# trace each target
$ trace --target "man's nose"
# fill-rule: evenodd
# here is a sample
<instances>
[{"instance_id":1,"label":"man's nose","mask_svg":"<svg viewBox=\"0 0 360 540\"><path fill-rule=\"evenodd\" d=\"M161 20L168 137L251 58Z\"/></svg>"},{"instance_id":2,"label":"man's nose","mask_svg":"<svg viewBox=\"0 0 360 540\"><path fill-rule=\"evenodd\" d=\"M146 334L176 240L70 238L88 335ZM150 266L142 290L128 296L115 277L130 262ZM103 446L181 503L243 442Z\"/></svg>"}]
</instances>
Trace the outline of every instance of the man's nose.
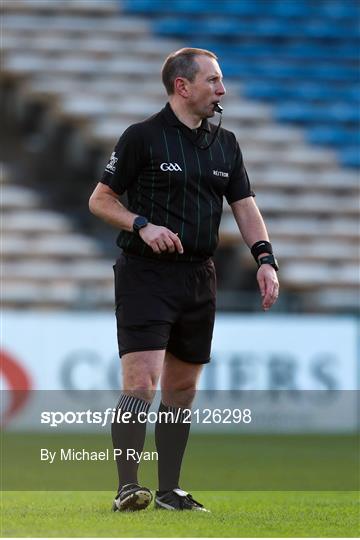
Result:
<instances>
[{"instance_id":1,"label":"man's nose","mask_svg":"<svg viewBox=\"0 0 360 540\"><path fill-rule=\"evenodd\" d=\"M227 92L226 91L224 84L221 82L220 82L218 87L216 91L217 94L219 95L223 95Z\"/></svg>"}]
</instances>

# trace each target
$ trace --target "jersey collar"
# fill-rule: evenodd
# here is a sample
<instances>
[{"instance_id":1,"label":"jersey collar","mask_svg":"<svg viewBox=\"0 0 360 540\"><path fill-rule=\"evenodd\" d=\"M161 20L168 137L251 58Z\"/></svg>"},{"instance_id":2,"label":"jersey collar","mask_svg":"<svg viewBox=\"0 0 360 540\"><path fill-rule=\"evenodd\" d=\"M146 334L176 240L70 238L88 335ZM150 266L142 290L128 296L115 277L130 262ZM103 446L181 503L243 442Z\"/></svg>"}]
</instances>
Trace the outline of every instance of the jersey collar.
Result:
<instances>
[{"instance_id":1,"label":"jersey collar","mask_svg":"<svg viewBox=\"0 0 360 540\"><path fill-rule=\"evenodd\" d=\"M163 108L162 112L166 120L170 125L184 129L193 134L195 133L195 130L190 129L190 128L181 122L177 117L173 111L169 103L168 102L164 108ZM203 130L208 132L212 131L210 129L209 123L207 119L203 119L199 128L197 129Z\"/></svg>"}]
</instances>

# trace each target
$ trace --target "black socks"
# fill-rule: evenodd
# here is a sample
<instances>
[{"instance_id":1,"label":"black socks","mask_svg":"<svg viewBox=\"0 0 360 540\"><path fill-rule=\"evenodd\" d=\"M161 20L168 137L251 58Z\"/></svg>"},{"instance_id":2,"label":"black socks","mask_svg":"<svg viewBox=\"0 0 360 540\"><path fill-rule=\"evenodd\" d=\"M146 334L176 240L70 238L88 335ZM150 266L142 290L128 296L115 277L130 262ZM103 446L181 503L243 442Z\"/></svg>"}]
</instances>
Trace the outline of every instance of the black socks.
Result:
<instances>
[{"instance_id":1,"label":"black socks","mask_svg":"<svg viewBox=\"0 0 360 540\"><path fill-rule=\"evenodd\" d=\"M177 407L165 406L162 402L159 408L157 421L155 427L155 439L158 456L158 468L159 490L164 493L178 487L182 460L187 443L191 424L191 417L189 411ZM128 454L127 449L139 453L143 451L146 432L146 417L151 404L141 399L126 394L122 394L117 406L117 413L121 408L120 421L115 420L111 426L112 441L114 449L121 449L122 453L116 459L119 481L119 491L126 484L138 483L137 475L139 463ZM121 421L121 415L126 412L131 414L126 423ZM166 415L160 413L173 413Z\"/></svg>"},{"instance_id":2,"label":"black socks","mask_svg":"<svg viewBox=\"0 0 360 540\"><path fill-rule=\"evenodd\" d=\"M122 394L117 405L117 413L120 408L122 413L127 412L132 413L126 424L121 421L117 422L116 417L111 427L112 440L114 449L122 449L122 454L116 457L119 481L119 491L124 485L132 483L138 483L137 474L139 463L127 454L127 449L133 449L137 452L142 452L144 445L146 430L146 416L150 407L150 403L138 398L124 394Z\"/></svg>"},{"instance_id":3,"label":"black socks","mask_svg":"<svg viewBox=\"0 0 360 540\"><path fill-rule=\"evenodd\" d=\"M158 468L159 492L168 491L178 487L182 460L187 443L191 424L191 416L187 409L183 409L175 407L167 406L161 403L159 408L159 414L155 429L155 438L158 455ZM168 415L166 422L165 415L160 413L172 413L172 416Z\"/></svg>"}]
</instances>

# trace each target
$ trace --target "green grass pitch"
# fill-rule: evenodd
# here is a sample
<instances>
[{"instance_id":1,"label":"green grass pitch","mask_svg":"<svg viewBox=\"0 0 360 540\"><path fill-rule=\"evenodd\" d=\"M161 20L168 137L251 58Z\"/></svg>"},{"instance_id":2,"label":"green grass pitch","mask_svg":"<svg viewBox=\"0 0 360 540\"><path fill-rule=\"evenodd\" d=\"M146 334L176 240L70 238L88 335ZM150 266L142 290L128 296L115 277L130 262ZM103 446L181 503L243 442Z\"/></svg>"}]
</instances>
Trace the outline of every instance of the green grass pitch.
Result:
<instances>
[{"instance_id":1,"label":"green grass pitch","mask_svg":"<svg viewBox=\"0 0 360 540\"><path fill-rule=\"evenodd\" d=\"M355 492L222 492L193 492L194 497L205 503L210 510L211 514L189 512L175 513L155 509L151 507L144 511L133 513L110 513L113 492L3 492L1 536L12 537L180 537L355 537L360 536L358 496Z\"/></svg>"},{"instance_id":2,"label":"green grass pitch","mask_svg":"<svg viewBox=\"0 0 360 540\"><path fill-rule=\"evenodd\" d=\"M240 435L192 434L184 460L181 485L210 510L211 514L195 512L172 512L154 509L153 505L144 511L133 513L112 513L111 508L116 480L116 468L114 462L91 463L87 462L69 462L52 465L39 461L39 448L54 449L70 447L100 450L112 444L108 435L44 434L4 432L1 438L1 482L3 490L1 498L1 535L7 537L247 537L360 537L359 514L359 438L355 435ZM156 485L156 463L142 462L140 470L141 482L153 489ZM151 434L147 438L146 449L153 449L154 442Z\"/></svg>"}]
</instances>

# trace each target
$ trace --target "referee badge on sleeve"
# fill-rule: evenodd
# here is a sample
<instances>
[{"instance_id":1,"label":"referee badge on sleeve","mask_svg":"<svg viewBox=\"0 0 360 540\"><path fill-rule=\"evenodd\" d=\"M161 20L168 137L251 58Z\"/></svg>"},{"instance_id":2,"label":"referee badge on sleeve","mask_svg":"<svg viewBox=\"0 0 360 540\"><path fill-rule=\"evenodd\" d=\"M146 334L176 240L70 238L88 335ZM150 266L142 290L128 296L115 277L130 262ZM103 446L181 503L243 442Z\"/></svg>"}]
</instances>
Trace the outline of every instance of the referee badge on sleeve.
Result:
<instances>
[{"instance_id":1,"label":"referee badge on sleeve","mask_svg":"<svg viewBox=\"0 0 360 540\"><path fill-rule=\"evenodd\" d=\"M116 164L118 160L118 159L115 155L115 151L113 151L110 157L109 163L107 165L105 169L107 172L114 173L116 169Z\"/></svg>"}]
</instances>

